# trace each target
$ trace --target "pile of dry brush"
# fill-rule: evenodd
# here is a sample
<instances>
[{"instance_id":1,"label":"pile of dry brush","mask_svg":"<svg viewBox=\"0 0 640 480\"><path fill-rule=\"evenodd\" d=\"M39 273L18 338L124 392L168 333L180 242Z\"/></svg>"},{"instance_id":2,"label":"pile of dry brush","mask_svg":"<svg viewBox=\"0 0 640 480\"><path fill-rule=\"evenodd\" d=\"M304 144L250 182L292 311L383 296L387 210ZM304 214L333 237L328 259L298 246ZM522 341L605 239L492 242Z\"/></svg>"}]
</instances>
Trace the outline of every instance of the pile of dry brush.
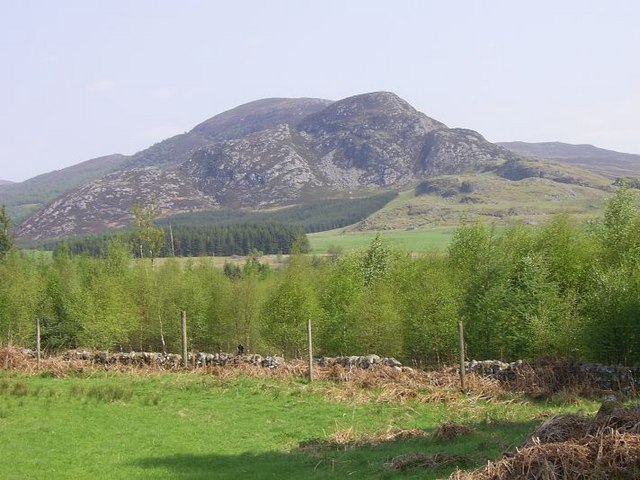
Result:
<instances>
[{"instance_id":1,"label":"pile of dry brush","mask_svg":"<svg viewBox=\"0 0 640 480\"><path fill-rule=\"evenodd\" d=\"M544 423L534 431L516 453L507 455L498 461L489 463L485 468L472 472L464 472L458 471L451 475L450 480L509 480L522 479L557 480L633 479L640 478L640 408L602 408L595 417L576 415L566 415L553 418Z\"/></svg>"}]
</instances>

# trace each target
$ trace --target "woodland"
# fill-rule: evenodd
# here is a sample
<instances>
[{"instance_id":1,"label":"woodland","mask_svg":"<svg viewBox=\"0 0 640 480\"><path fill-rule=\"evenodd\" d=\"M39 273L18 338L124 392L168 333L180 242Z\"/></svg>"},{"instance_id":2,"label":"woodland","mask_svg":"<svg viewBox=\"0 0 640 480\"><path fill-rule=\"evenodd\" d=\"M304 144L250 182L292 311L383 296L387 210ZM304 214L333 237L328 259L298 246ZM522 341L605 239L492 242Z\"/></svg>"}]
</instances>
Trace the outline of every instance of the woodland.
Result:
<instances>
[{"instance_id":1,"label":"woodland","mask_svg":"<svg viewBox=\"0 0 640 480\"><path fill-rule=\"evenodd\" d=\"M254 250L241 268L215 268L205 257L187 259L169 258L160 263L147 256L133 259L131 245L118 236L111 239L101 256L73 255L68 248L58 248L51 257L17 249L11 244L9 229L3 228L0 240L0 343L32 348L35 342L35 320L41 322L43 347L50 351L74 348L86 348L116 351L179 351L181 311L188 313L190 349L210 352L231 351L241 342L247 351L293 357L305 354L307 319L313 324L315 356L378 354L419 365L439 365L453 362L457 354L456 326L460 320L465 326L468 358L512 360L559 356L606 363L637 364L640 360L640 215L632 189L623 186L608 203L602 217L584 224L567 215L556 215L548 224L540 226L517 225L498 230L480 222L460 225L447 251L416 255L398 252L377 236L365 250L322 257L304 254L304 237L298 237L285 267L277 271L261 263L259 252Z\"/></svg>"}]
</instances>

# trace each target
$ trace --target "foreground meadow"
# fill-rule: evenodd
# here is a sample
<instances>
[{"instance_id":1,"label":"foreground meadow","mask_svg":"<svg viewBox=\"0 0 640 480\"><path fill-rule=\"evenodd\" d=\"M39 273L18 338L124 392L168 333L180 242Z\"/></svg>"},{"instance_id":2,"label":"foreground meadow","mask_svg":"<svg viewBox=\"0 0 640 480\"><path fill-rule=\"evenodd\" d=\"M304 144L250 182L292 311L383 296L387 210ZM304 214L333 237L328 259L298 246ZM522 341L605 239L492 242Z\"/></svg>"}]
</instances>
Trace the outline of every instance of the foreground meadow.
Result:
<instances>
[{"instance_id":1,"label":"foreground meadow","mask_svg":"<svg viewBox=\"0 0 640 480\"><path fill-rule=\"evenodd\" d=\"M3 445L0 457L0 477L4 479L106 478L188 478L445 478L457 468L474 469L521 444L528 433L543 420L555 414L580 411L592 413L599 407L597 403L573 399L569 402L532 401L522 395L505 392L481 381L465 394L457 392L454 381L431 387L419 382L413 385L395 381L392 373L337 382L326 379L310 384L302 377L263 370L258 373L224 369L201 372L169 373L152 370L115 372L97 369L81 369L64 372L43 371L37 374L14 370L0 371L0 439ZM409 453L440 454L435 467L412 469ZM380 375L390 380L381 382Z\"/></svg>"}]
</instances>

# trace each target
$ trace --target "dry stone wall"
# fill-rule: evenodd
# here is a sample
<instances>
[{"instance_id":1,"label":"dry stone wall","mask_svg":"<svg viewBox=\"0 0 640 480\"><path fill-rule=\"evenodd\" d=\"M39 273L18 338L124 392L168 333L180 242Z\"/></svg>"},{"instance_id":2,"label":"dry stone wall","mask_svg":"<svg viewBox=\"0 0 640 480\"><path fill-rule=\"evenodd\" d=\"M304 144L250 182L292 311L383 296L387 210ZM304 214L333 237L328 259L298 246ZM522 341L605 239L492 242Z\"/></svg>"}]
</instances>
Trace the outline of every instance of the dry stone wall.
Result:
<instances>
[{"instance_id":1,"label":"dry stone wall","mask_svg":"<svg viewBox=\"0 0 640 480\"><path fill-rule=\"evenodd\" d=\"M501 382L516 382L525 378L527 382L543 381L556 383L559 389L572 384L591 384L594 388L634 394L640 388L640 368L625 367L618 365L604 365L578 361L554 360L541 360L533 362L516 361L508 363L495 360L471 361L465 363L466 372L496 379ZM62 354L63 360L84 361L99 365L127 365L143 367L153 367L170 370L182 368L182 356L178 354L151 352L124 352L112 353L103 351L71 350ZM189 364L196 367L217 366L252 365L271 369L280 367L286 363L284 358L277 356L264 356L257 354L243 354L194 352L190 355ZM412 372L412 368L405 366L395 358L373 355L324 357L314 359L315 364L323 368L337 365L347 368L367 369L375 365L385 366L399 371ZM22 352L35 358L35 351L27 349Z\"/></svg>"},{"instance_id":2,"label":"dry stone wall","mask_svg":"<svg viewBox=\"0 0 640 480\"><path fill-rule=\"evenodd\" d=\"M606 365L577 361L553 360L541 360L533 362L524 362L520 360L508 363L495 360L475 361L465 362L466 372L472 372L487 377L494 378L503 382L511 382L526 377L535 381L536 375L545 376L545 381L554 380L559 386L582 383L588 383L599 389L631 393L635 392L640 386L640 368L626 367L619 365Z\"/></svg>"}]
</instances>

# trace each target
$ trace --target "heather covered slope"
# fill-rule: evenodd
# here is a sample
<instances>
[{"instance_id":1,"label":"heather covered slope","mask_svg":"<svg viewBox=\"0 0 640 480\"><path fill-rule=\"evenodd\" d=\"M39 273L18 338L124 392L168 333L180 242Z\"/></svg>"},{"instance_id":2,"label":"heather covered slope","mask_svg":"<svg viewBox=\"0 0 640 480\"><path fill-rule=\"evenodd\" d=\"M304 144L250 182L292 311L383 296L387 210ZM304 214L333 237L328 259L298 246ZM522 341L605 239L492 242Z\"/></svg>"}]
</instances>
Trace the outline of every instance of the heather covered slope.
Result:
<instances>
[{"instance_id":1,"label":"heather covered slope","mask_svg":"<svg viewBox=\"0 0 640 480\"><path fill-rule=\"evenodd\" d=\"M6 205L8 212L17 224L30 214L42 208L58 196L123 167L128 157L116 154L93 159L62 169L39 175L23 182L0 184L0 204Z\"/></svg>"}]
</instances>

